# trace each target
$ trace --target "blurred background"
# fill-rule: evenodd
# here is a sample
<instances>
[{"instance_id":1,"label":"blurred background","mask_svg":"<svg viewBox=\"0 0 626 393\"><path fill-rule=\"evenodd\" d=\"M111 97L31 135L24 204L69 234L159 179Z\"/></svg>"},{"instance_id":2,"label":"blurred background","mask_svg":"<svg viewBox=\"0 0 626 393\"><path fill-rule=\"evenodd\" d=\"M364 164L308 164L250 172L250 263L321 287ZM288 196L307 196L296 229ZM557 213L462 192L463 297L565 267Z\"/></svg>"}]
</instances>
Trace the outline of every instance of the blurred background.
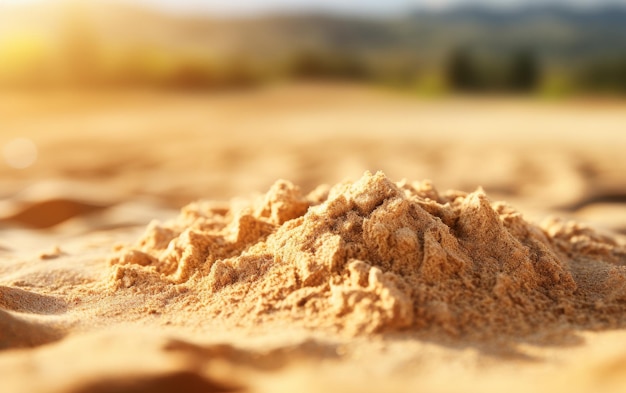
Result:
<instances>
[{"instance_id":1,"label":"blurred background","mask_svg":"<svg viewBox=\"0 0 626 393\"><path fill-rule=\"evenodd\" d=\"M244 0L235 2L188 0L97 1L1 0L0 9L0 224L5 240L0 246L10 250L8 231L37 229L38 233L78 233L146 223L152 217L166 217L186 203L200 198L223 199L264 191L278 178L287 178L310 192L316 185L360 177L364 170L384 170L391 179L431 179L439 189L455 188L470 191L481 185L495 199L506 199L537 220L549 213L580 219L609 230L626 233L626 1L342 0Z\"/></svg>"},{"instance_id":2,"label":"blurred background","mask_svg":"<svg viewBox=\"0 0 626 393\"><path fill-rule=\"evenodd\" d=\"M246 0L234 2L187 0L88 1L3 0L0 12L0 84L5 87L37 87L84 86L105 88L138 86L165 89L207 89L242 88L283 80L317 79L351 81L392 86L423 94L466 92L535 93L549 96L582 93L626 94L626 2L598 0L588 2L572 0L550 1L516 0L485 1L475 0L394 0L380 1Z\"/></svg>"}]
</instances>

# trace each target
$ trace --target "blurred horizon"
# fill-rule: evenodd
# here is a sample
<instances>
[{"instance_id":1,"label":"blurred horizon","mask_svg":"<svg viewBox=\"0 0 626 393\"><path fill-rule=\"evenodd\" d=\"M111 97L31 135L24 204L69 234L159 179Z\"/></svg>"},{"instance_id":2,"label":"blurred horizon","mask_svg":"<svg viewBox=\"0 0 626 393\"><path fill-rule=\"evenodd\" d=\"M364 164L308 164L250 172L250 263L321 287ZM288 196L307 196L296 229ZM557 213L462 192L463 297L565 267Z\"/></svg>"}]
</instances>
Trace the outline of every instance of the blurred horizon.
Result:
<instances>
[{"instance_id":1,"label":"blurred horizon","mask_svg":"<svg viewBox=\"0 0 626 393\"><path fill-rule=\"evenodd\" d=\"M502 2L488 1L444 1L340 2L320 1L314 8L309 0L244 1L235 4L241 11L260 11L255 15L244 12L219 17L208 11L222 2L146 0L125 1L35 0L4 0L0 14L0 87L85 87L94 88L143 87L198 89L248 88L278 81L311 80L346 81L396 87L426 94L471 93L543 94L553 96L576 94L626 94L626 0L593 2L569 0L543 2L524 0ZM377 7L406 8L413 11L400 13L372 12ZM198 12L172 12L186 9Z\"/></svg>"}]
</instances>

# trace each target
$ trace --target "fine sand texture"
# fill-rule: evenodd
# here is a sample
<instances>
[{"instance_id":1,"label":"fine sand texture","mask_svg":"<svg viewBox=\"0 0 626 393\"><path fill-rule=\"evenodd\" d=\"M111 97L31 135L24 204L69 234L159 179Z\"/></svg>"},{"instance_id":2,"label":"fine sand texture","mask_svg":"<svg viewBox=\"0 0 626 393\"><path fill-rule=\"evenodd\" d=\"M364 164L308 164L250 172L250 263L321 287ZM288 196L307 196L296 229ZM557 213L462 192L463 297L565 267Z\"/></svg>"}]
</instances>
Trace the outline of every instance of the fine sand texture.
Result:
<instances>
[{"instance_id":1,"label":"fine sand texture","mask_svg":"<svg viewBox=\"0 0 626 393\"><path fill-rule=\"evenodd\" d=\"M379 392L624 391L626 385L626 104L595 99L551 102L503 98L450 98L425 100L401 94L346 85L297 85L210 94L136 91L88 93L0 93L0 141L4 161L0 167L0 392L284 392L303 391ZM30 154L30 163L18 166Z\"/></svg>"}]
</instances>

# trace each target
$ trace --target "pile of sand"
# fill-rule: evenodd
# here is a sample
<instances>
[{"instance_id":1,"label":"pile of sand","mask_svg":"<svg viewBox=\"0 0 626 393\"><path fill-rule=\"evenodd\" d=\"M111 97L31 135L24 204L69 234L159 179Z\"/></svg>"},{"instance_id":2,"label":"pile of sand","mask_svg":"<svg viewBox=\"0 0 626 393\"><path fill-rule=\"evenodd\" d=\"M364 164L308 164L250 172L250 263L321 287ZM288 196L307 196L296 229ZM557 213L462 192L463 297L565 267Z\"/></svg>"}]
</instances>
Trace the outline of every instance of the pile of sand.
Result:
<instances>
[{"instance_id":1,"label":"pile of sand","mask_svg":"<svg viewBox=\"0 0 626 393\"><path fill-rule=\"evenodd\" d=\"M466 337L522 336L571 328L611 328L625 326L626 301L626 248L616 240L578 224L550 220L539 226L528 222L517 211L503 202L491 202L481 189L472 193L453 191L439 193L430 182L391 182L380 172L374 175L366 173L359 181L318 188L307 196L289 182L279 180L265 195L251 201L234 199L228 207L207 201L187 205L176 220L162 224L153 221L139 242L111 259L112 271L108 285L110 291L150 294L176 290L189 312L200 309L205 316L243 327L278 321L358 335L399 330L411 330Z\"/></svg>"}]
</instances>

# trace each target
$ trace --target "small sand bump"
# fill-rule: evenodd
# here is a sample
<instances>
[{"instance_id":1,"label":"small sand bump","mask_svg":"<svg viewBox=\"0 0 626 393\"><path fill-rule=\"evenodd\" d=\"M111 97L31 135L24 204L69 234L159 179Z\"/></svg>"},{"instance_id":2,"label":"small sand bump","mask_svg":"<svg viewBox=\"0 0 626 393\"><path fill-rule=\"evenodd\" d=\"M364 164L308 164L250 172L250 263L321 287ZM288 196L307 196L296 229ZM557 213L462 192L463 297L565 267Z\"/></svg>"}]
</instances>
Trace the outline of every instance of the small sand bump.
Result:
<instances>
[{"instance_id":1,"label":"small sand bump","mask_svg":"<svg viewBox=\"0 0 626 393\"><path fill-rule=\"evenodd\" d=\"M21 316L14 315L13 313L0 309L0 350L8 349L37 347L38 346L60 340L65 336L66 329L61 328L52 323L48 323L37 321Z\"/></svg>"}]
</instances>

